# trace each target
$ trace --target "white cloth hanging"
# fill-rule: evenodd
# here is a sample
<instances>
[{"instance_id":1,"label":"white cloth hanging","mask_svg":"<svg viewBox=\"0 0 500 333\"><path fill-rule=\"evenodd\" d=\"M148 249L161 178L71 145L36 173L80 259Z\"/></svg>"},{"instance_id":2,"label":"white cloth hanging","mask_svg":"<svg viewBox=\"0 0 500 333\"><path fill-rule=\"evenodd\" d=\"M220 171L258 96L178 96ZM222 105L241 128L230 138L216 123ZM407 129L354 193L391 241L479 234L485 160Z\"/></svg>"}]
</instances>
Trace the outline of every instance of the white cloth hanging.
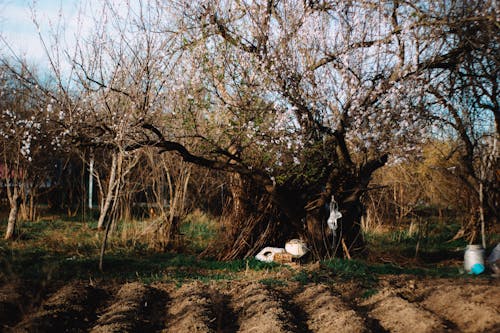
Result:
<instances>
[{"instance_id":1,"label":"white cloth hanging","mask_svg":"<svg viewBox=\"0 0 500 333\"><path fill-rule=\"evenodd\" d=\"M334 234L338 227L338 220L342 217L342 213L339 210L338 205L335 200L333 196L332 197L330 205L330 214L327 221L328 227L332 230Z\"/></svg>"}]
</instances>

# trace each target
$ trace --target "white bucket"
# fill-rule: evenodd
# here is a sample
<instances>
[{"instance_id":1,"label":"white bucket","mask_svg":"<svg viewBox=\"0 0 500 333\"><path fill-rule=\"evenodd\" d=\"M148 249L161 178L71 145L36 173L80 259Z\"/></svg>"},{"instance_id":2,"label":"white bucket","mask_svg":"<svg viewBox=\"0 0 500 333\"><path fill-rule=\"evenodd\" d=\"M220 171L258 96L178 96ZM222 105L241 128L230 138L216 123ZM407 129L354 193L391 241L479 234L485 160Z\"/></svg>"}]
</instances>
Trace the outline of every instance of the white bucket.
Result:
<instances>
[{"instance_id":1,"label":"white bucket","mask_svg":"<svg viewBox=\"0 0 500 333\"><path fill-rule=\"evenodd\" d=\"M299 258L305 255L308 251L307 247L305 243L305 242L299 239L292 239L285 244L285 248L286 252L291 254L294 258Z\"/></svg>"},{"instance_id":2,"label":"white bucket","mask_svg":"<svg viewBox=\"0 0 500 333\"><path fill-rule=\"evenodd\" d=\"M467 273L477 275L482 273L485 269L484 262L484 249L479 245L468 245L465 252L464 257L464 268Z\"/></svg>"}]
</instances>

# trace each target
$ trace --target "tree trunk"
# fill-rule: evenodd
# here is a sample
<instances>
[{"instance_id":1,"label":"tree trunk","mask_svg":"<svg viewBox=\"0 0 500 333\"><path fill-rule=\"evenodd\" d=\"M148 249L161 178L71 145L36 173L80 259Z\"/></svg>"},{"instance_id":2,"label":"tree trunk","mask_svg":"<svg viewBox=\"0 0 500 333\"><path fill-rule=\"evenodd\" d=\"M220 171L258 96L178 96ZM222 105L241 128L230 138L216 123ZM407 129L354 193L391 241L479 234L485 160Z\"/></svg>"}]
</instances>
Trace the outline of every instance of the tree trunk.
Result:
<instances>
[{"instance_id":1,"label":"tree trunk","mask_svg":"<svg viewBox=\"0 0 500 333\"><path fill-rule=\"evenodd\" d=\"M328 213L325 207L323 206L307 212L305 220L305 225L304 227L305 231L300 238L302 238L307 242L309 250L311 251L314 258L328 258L334 256L338 247L333 243L333 234L332 230L328 228L327 223Z\"/></svg>"},{"instance_id":2,"label":"tree trunk","mask_svg":"<svg viewBox=\"0 0 500 333\"><path fill-rule=\"evenodd\" d=\"M359 194L354 194L345 198L339 197L338 205L342 216L338 221L338 226L334 233L329 227L327 223L330 212L326 205L322 202L313 209L306 212L304 230L306 231L301 235L307 242L314 258L321 259L330 258L340 256L348 257L360 255L364 252L365 244L361 229L361 221L363 213L363 206L361 202Z\"/></svg>"},{"instance_id":3,"label":"tree trunk","mask_svg":"<svg viewBox=\"0 0 500 333\"><path fill-rule=\"evenodd\" d=\"M305 240L315 259L323 259L341 255L346 257L359 256L365 252L365 243L361 230L361 220L363 213L361 198L366 189L374 171L385 164L387 157L364 164L358 170L333 170L329 179L309 187L292 182L276 186L271 193L246 178L237 175L233 176L230 186L233 200L231 214L225 217L229 225L225 231L226 245L221 251L219 259L226 260L253 255L265 246L284 247L286 241L295 238L301 238ZM333 197L337 201L342 217L339 221L335 236L327 223L329 215L328 205Z\"/></svg>"},{"instance_id":4,"label":"tree trunk","mask_svg":"<svg viewBox=\"0 0 500 333\"><path fill-rule=\"evenodd\" d=\"M359 197L357 197L352 199L352 201L347 201L341 204L341 211L342 215L338 239L342 245L343 251L343 255L347 257L352 256L358 256L364 253L366 248L366 244L361 229L361 221L364 208Z\"/></svg>"},{"instance_id":5,"label":"tree trunk","mask_svg":"<svg viewBox=\"0 0 500 333\"><path fill-rule=\"evenodd\" d=\"M7 240L13 239L16 234L17 222L19 208L21 199L17 192L13 194L9 201L10 201L10 209L6 233L4 239Z\"/></svg>"},{"instance_id":6,"label":"tree trunk","mask_svg":"<svg viewBox=\"0 0 500 333\"><path fill-rule=\"evenodd\" d=\"M104 225L105 219L110 209L113 198L115 182L117 171L117 153L113 153L112 158L112 164L111 166L108 187L105 198L104 199L104 203L102 204L97 226L98 230L104 230Z\"/></svg>"}]
</instances>

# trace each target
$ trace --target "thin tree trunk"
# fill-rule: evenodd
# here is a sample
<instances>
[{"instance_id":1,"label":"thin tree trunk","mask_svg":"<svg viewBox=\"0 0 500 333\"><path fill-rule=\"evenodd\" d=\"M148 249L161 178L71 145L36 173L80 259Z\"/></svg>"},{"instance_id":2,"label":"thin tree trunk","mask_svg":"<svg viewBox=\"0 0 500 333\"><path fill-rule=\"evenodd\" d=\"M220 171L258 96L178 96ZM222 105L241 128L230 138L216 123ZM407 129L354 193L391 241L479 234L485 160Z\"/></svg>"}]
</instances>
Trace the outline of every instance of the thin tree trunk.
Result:
<instances>
[{"instance_id":1,"label":"thin tree trunk","mask_svg":"<svg viewBox=\"0 0 500 333\"><path fill-rule=\"evenodd\" d=\"M484 192L482 179L479 186L479 210L480 214L481 232L481 239L483 248L486 248L486 239L485 224L484 203Z\"/></svg>"},{"instance_id":2,"label":"thin tree trunk","mask_svg":"<svg viewBox=\"0 0 500 333\"><path fill-rule=\"evenodd\" d=\"M108 189L106 193L106 197L102 206L99 217L97 226L98 230L103 230L104 228L105 217L106 217L110 208L112 201L114 192L113 189L115 185L115 182L117 170L117 153L113 153L112 158L112 163L110 171L110 177L108 187Z\"/></svg>"},{"instance_id":3,"label":"thin tree trunk","mask_svg":"<svg viewBox=\"0 0 500 333\"><path fill-rule=\"evenodd\" d=\"M16 233L17 222L18 214L20 203L20 199L19 195L16 190L15 192L10 199L10 209L7 227L6 233L4 239L6 240L13 239Z\"/></svg>"},{"instance_id":4,"label":"thin tree trunk","mask_svg":"<svg viewBox=\"0 0 500 333\"><path fill-rule=\"evenodd\" d=\"M111 225L110 221L106 226L106 228L105 232L101 246L101 248L99 260L99 269L102 273L103 271L103 264L107 241L109 234L111 226Z\"/></svg>"},{"instance_id":5,"label":"thin tree trunk","mask_svg":"<svg viewBox=\"0 0 500 333\"><path fill-rule=\"evenodd\" d=\"M29 217L30 221L35 221L36 217L36 210L35 199L35 195L34 193L35 189L32 189L31 193L30 193L29 212Z\"/></svg>"},{"instance_id":6,"label":"thin tree trunk","mask_svg":"<svg viewBox=\"0 0 500 333\"><path fill-rule=\"evenodd\" d=\"M116 180L114 186L114 193L112 196L110 211L110 215L111 217L109 223L112 224L112 231L116 229L116 222L119 218L118 213L119 199L123 181L122 177L124 176L122 169L123 156L120 152L117 157L116 176Z\"/></svg>"},{"instance_id":7,"label":"thin tree trunk","mask_svg":"<svg viewBox=\"0 0 500 333\"><path fill-rule=\"evenodd\" d=\"M4 239L7 240L14 238L16 231L17 226L18 214L21 203L21 199L22 195L20 194L21 190L17 185L14 180L7 176L6 179L6 186L8 201L9 199L10 209L7 227Z\"/></svg>"}]
</instances>

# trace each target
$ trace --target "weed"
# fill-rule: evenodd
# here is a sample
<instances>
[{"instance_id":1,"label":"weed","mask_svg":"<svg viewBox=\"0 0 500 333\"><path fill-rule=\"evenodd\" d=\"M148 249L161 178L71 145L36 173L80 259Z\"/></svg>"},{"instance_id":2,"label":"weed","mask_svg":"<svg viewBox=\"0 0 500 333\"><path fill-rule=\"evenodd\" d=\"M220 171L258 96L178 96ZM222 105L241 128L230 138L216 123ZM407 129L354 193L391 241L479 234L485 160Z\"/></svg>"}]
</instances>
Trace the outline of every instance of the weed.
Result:
<instances>
[{"instance_id":1,"label":"weed","mask_svg":"<svg viewBox=\"0 0 500 333\"><path fill-rule=\"evenodd\" d=\"M273 278L265 278L258 281L262 284L271 287L278 287L285 286L288 284L284 281L279 279Z\"/></svg>"},{"instance_id":2,"label":"weed","mask_svg":"<svg viewBox=\"0 0 500 333\"><path fill-rule=\"evenodd\" d=\"M313 283L317 283L321 282L320 274L316 271L312 271L302 270L296 274L292 277L292 281L295 281L300 283L304 285L306 284Z\"/></svg>"},{"instance_id":3,"label":"weed","mask_svg":"<svg viewBox=\"0 0 500 333\"><path fill-rule=\"evenodd\" d=\"M378 290L374 288L369 288L364 291L361 296L363 299L367 299L374 295L378 293Z\"/></svg>"}]
</instances>

